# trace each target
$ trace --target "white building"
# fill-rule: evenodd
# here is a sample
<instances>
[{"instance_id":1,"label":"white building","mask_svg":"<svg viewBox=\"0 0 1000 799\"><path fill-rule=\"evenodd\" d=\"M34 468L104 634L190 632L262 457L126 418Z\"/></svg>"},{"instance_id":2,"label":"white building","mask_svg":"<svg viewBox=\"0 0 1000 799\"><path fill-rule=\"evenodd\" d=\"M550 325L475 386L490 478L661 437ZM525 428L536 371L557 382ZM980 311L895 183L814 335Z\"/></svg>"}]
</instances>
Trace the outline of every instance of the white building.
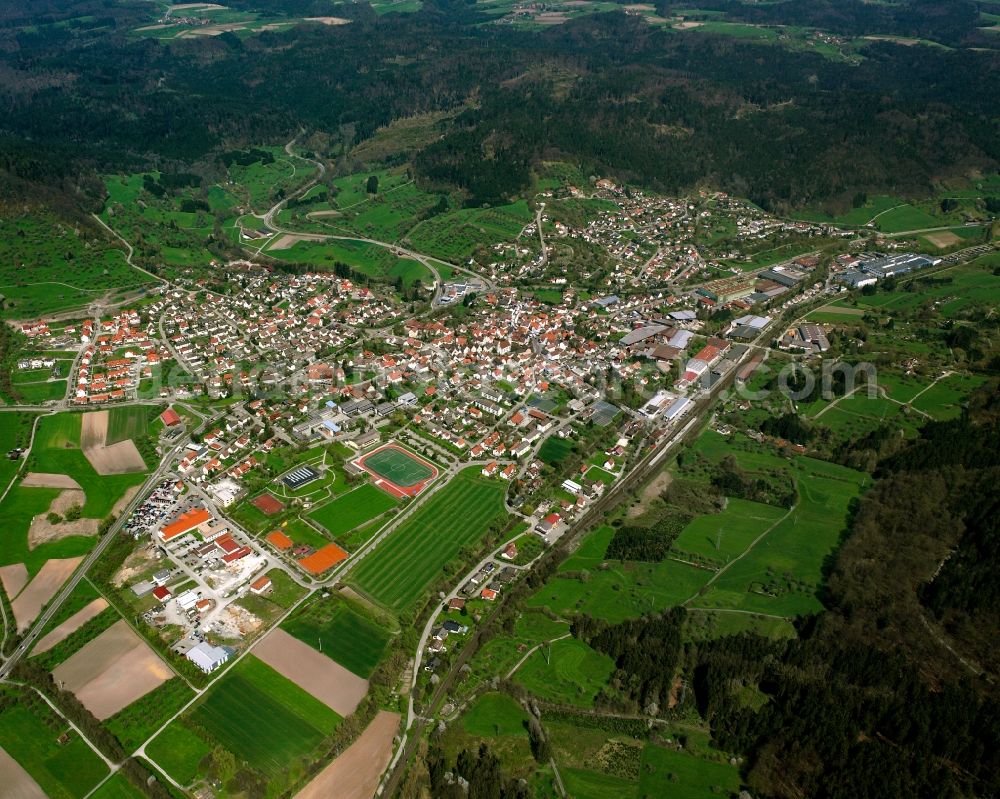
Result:
<instances>
[{"instance_id":1,"label":"white building","mask_svg":"<svg viewBox=\"0 0 1000 799\"><path fill-rule=\"evenodd\" d=\"M189 610L195 606L199 598L197 593L193 590L187 590L176 598L176 601L181 610L185 612Z\"/></svg>"},{"instance_id":2,"label":"white building","mask_svg":"<svg viewBox=\"0 0 1000 799\"><path fill-rule=\"evenodd\" d=\"M210 673L228 661L230 656L229 650L224 647L215 646L203 641L191 649L186 654L187 659L193 663L205 673Z\"/></svg>"},{"instance_id":3,"label":"white building","mask_svg":"<svg viewBox=\"0 0 1000 799\"><path fill-rule=\"evenodd\" d=\"M568 492L574 495L579 494L582 490L582 486L574 481L569 479L565 479L562 484L562 488Z\"/></svg>"}]
</instances>

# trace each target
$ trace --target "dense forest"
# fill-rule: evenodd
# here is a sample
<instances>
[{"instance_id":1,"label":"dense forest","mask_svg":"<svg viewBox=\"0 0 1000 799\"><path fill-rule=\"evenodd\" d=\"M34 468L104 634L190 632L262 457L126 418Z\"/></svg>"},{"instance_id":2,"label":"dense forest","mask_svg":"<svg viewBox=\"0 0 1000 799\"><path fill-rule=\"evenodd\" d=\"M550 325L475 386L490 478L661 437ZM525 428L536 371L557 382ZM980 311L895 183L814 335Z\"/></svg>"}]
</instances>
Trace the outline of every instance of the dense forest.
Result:
<instances>
[{"instance_id":1,"label":"dense forest","mask_svg":"<svg viewBox=\"0 0 1000 799\"><path fill-rule=\"evenodd\" d=\"M679 36L618 11L587 17L538 33L484 25L473 5L438 0L414 14L375 15L366 4L339 5L318 0L234 3L238 8L267 8L268 13L336 13L354 20L340 27L310 25L243 38L230 34L164 43L126 36L128 29L152 15L147 3L79 0L64 4L34 0L20 12L8 9L0 20L0 169L5 193L22 194L46 185L82 204L100 201L94 171L156 168L170 172L239 147L285 141L301 129L321 133L329 145L321 155L333 163L394 119L425 112L462 110L440 138L415 155L416 176L430 188L460 191L473 206L503 201L525 190L537 161L556 157L576 162L588 174L611 174L672 193L704 184L724 188L776 210L823 203L843 207L859 191L927 193L935 180L995 171L1000 161L1000 99L986 88L1000 80L1000 52L903 47L872 42L859 66L834 62L819 55L710 35ZM836 15L854 19L859 30L887 25L890 32L909 30L883 16L934 20L960 28L970 3L917 1L905 14L895 6L820 3L726 4L727 13L747 15ZM89 10L92 24L25 26L26 15L77 20Z\"/></svg>"}]
</instances>

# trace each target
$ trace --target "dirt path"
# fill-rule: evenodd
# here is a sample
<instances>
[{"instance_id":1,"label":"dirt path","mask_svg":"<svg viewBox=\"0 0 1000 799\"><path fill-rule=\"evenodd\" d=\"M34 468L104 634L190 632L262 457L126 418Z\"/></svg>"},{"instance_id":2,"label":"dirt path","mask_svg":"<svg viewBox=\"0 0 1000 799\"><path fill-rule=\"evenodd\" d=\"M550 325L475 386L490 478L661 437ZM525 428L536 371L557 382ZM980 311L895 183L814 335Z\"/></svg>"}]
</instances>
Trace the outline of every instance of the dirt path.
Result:
<instances>
[{"instance_id":1,"label":"dirt path","mask_svg":"<svg viewBox=\"0 0 1000 799\"><path fill-rule=\"evenodd\" d=\"M388 764L392 753L393 740L399 725L400 715L381 710L358 739L320 773L301 791L296 795L296 799L372 799L378 787L380 775Z\"/></svg>"},{"instance_id":2,"label":"dirt path","mask_svg":"<svg viewBox=\"0 0 1000 799\"><path fill-rule=\"evenodd\" d=\"M40 612L43 606L53 597L82 561L82 557L65 559L51 559L46 562L28 585L11 604L19 633L27 629Z\"/></svg>"},{"instance_id":3,"label":"dirt path","mask_svg":"<svg viewBox=\"0 0 1000 799\"><path fill-rule=\"evenodd\" d=\"M60 624L40 639L32 651L32 656L47 651L95 617L108 607L107 601L103 598L97 598L69 618Z\"/></svg>"},{"instance_id":4,"label":"dirt path","mask_svg":"<svg viewBox=\"0 0 1000 799\"><path fill-rule=\"evenodd\" d=\"M254 655L342 716L350 715L367 693L368 682L283 630L276 628L266 635L254 648Z\"/></svg>"}]
</instances>

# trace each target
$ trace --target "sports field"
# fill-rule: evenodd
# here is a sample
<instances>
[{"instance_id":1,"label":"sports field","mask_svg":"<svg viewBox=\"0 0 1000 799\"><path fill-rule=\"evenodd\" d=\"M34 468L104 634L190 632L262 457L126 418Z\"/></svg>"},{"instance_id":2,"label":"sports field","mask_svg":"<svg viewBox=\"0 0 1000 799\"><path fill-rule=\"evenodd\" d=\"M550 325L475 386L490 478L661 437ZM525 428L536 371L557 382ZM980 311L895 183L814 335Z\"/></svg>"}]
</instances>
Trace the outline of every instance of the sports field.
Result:
<instances>
[{"instance_id":1,"label":"sports field","mask_svg":"<svg viewBox=\"0 0 1000 799\"><path fill-rule=\"evenodd\" d=\"M309 512L309 516L334 536L339 536L377 517L396 506L397 500L369 484L365 484L346 494Z\"/></svg>"},{"instance_id":2,"label":"sports field","mask_svg":"<svg viewBox=\"0 0 1000 799\"><path fill-rule=\"evenodd\" d=\"M328 599L314 601L299 610L281 626L289 634L320 651L358 676L368 678L378 663L390 638L390 634L383 624L379 624L356 611L342 598L333 596Z\"/></svg>"},{"instance_id":3,"label":"sports field","mask_svg":"<svg viewBox=\"0 0 1000 799\"><path fill-rule=\"evenodd\" d=\"M206 699L193 710L191 720L210 733L212 738L239 758L244 759L269 776L273 777L287 770L293 762L313 751L320 742L336 728L341 719L335 712L284 677L251 655L240 661L209 693Z\"/></svg>"},{"instance_id":4,"label":"sports field","mask_svg":"<svg viewBox=\"0 0 1000 799\"><path fill-rule=\"evenodd\" d=\"M387 444L359 458L356 463L362 468L388 483L402 489L418 490L437 474L437 470L427 462L408 452L397 445Z\"/></svg>"},{"instance_id":5,"label":"sports field","mask_svg":"<svg viewBox=\"0 0 1000 799\"><path fill-rule=\"evenodd\" d=\"M504 485L480 479L478 467L472 467L456 475L448 485L430 498L357 567L350 580L370 597L397 612L404 611L416 603L431 584L440 577L442 568L465 547L472 544L484 534L491 523L503 515Z\"/></svg>"}]
</instances>

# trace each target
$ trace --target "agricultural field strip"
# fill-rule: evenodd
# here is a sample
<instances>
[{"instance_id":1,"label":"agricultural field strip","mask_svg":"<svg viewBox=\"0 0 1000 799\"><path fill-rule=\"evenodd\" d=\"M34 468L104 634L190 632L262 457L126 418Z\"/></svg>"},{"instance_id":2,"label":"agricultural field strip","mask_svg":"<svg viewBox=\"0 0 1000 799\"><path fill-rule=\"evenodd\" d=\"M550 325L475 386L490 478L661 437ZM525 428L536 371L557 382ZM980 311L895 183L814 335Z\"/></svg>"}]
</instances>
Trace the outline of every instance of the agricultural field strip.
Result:
<instances>
[{"instance_id":1,"label":"agricultural field strip","mask_svg":"<svg viewBox=\"0 0 1000 799\"><path fill-rule=\"evenodd\" d=\"M499 487L473 478L456 476L441 492L432 496L383 543L374 554L360 563L353 579L367 594L398 610L406 604L416 600L442 566L465 545L481 535L491 517L498 514L502 508L491 509L489 495L499 492ZM452 527L465 528L458 536L441 533ZM433 545L427 545L430 536Z\"/></svg>"}]
</instances>

